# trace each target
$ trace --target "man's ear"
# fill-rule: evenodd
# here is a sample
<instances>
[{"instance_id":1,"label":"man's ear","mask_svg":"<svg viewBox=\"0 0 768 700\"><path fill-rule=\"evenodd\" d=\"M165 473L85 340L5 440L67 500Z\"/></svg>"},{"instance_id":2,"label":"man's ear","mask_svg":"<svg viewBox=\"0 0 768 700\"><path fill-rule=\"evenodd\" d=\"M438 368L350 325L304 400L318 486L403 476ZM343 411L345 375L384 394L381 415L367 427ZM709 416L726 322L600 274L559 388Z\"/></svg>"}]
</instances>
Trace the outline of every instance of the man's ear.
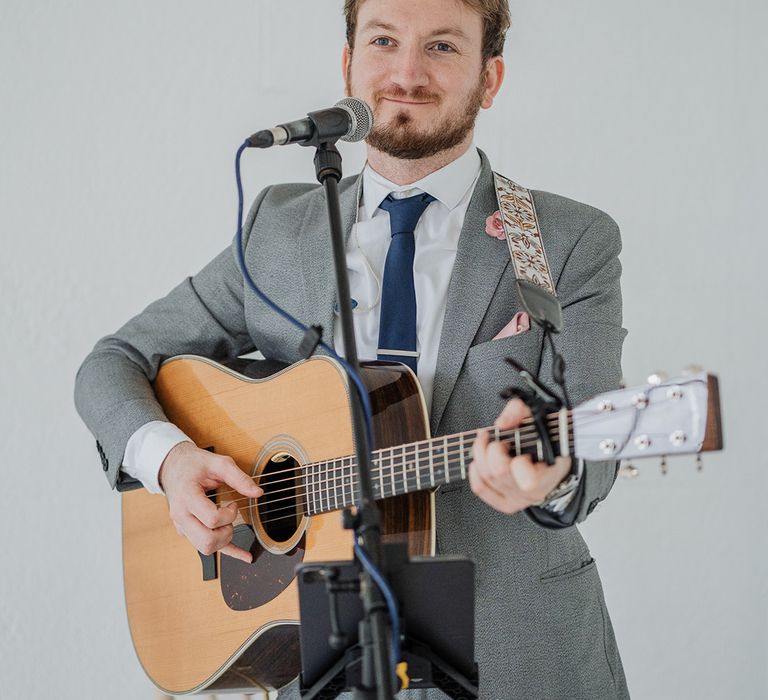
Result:
<instances>
[{"instance_id":1,"label":"man's ear","mask_svg":"<svg viewBox=\"0 0 768 700\"><path fill-rule=\"evenodd\" d=\"M351 51L348 44L345 44L343 48L342 55L342 67L343 77L345 88L345 96L349 97L350 95L347 87L349 83L348 77L351 57Z\"/></svg>"},{"instance_id":2,"label":"man's ear","mask_svg":"<svg viewBox=\"0 0 768 700\"><path fill-rule=\"evenodd\" d=\"M495 97L499 91L503 82L505 71L504 57L496 56L489 59L484 69L485 92L481 104L482 108L487 109L491 107Z\"/></svg>"}]
</instances>

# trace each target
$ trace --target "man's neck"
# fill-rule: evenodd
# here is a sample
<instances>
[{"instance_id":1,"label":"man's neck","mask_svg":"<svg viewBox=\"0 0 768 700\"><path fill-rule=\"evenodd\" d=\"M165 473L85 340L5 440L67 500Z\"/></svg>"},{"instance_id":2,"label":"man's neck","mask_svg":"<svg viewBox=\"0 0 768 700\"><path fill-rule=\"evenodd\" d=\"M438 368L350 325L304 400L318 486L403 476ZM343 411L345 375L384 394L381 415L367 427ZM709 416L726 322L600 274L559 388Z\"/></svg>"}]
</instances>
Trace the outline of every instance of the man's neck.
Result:
<instances>
[{"instance_id":1,"label":"man's neck","mask_svg":"<svg viewBox=\"0 0 768 700\"><path fill-rule=\"evenodd\" d=\"M407 160L395 158L373 148L368 147L368 163L373 170L388 180L398 185L408 185L418 181L430 174L454 161L467 152L473 142L471 133L461 144L424 159L412 160Z\"/></svg>"}]
</instances>

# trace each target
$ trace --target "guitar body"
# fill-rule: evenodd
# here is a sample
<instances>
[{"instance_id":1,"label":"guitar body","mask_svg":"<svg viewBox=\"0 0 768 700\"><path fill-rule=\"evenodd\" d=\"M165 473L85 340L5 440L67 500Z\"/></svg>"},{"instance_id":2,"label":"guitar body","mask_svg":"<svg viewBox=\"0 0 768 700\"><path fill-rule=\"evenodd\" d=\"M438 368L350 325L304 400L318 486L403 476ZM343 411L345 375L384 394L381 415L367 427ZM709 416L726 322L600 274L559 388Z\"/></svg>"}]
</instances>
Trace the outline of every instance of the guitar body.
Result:
<instances>
[{"instance_id":1,"label":"guitar body","mask_svg":"<svg viewBox=\"0 0 768 700\"><path fill-rule=\"evenodd\" d=\"M203 358L184 356L164 362L155 381L154 390L169 419L183 430L200 447L231 456L244 472L254 477L266 492L257 504L241 497L234 540L255 555L252 565L219 554L203 557L174 529L165 497L141 489L123 493L123 555L126 608L133 642L142 667L157 686L169 694L280 688L300 673L298 595L293 570L300 562L352 559L352 534L342 528L338 511L305 517L298 501L304 487L280 475L299 472L302 465L354 454L349 388L343 369L331 358L317 357L291 366L268 378L255 379ZM402 364L368 363L361 370L373 405L376 449L429 438L429 426L422 394L414 376ZM432 492L423 491L381 500L385 541L407 541L411 555L434 554L434 512ZM219 504L239 497L226 486L209 496Z\"/></svg>"}]
</instances>

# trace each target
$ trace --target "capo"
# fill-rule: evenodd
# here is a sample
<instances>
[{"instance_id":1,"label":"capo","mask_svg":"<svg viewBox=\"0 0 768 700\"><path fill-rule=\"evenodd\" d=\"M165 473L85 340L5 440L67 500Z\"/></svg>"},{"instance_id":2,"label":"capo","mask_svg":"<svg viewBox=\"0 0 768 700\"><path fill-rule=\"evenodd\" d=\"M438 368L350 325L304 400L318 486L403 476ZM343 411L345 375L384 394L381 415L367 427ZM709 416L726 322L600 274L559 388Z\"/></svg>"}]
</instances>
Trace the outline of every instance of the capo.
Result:
<instances>
[{"instance_id":1,"label":"capo","mask_svg":"<svg viewBox=\"0 0 768 700\"><path fill-rule=\"evenodd\" d=\"M547 424L547 415L560 410L563 405L562 400L544 386L528 371L513 358L504 358L518 373L528 388L509 387L500 393L501 398L508 400L514 398L520 398L531 410L533 421L541 442L543 461L550 465L554 465L556 455Z\"/></svg>"}]
</instances>

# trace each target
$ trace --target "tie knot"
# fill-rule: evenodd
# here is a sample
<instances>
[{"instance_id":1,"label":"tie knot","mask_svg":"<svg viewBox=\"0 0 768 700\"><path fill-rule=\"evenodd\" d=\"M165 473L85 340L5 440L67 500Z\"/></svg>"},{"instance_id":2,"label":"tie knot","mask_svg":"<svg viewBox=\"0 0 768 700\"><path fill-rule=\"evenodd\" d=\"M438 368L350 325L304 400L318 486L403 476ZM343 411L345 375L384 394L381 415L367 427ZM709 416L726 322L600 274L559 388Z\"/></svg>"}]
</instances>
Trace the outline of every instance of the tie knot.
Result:
<instances>
[{"instance_id":1,"label":"tie knot","mask_svg":"<svg viewBox=\"0 0 768 700\"><path fill-rule=\"evenodd\" d=\"M391 234L413 233L419 219L425 210L435 198L427 193L423 193L411 197L396 199L390 193L378 207L390 213L390 220Z\"/></svg>"}]
</instances>

